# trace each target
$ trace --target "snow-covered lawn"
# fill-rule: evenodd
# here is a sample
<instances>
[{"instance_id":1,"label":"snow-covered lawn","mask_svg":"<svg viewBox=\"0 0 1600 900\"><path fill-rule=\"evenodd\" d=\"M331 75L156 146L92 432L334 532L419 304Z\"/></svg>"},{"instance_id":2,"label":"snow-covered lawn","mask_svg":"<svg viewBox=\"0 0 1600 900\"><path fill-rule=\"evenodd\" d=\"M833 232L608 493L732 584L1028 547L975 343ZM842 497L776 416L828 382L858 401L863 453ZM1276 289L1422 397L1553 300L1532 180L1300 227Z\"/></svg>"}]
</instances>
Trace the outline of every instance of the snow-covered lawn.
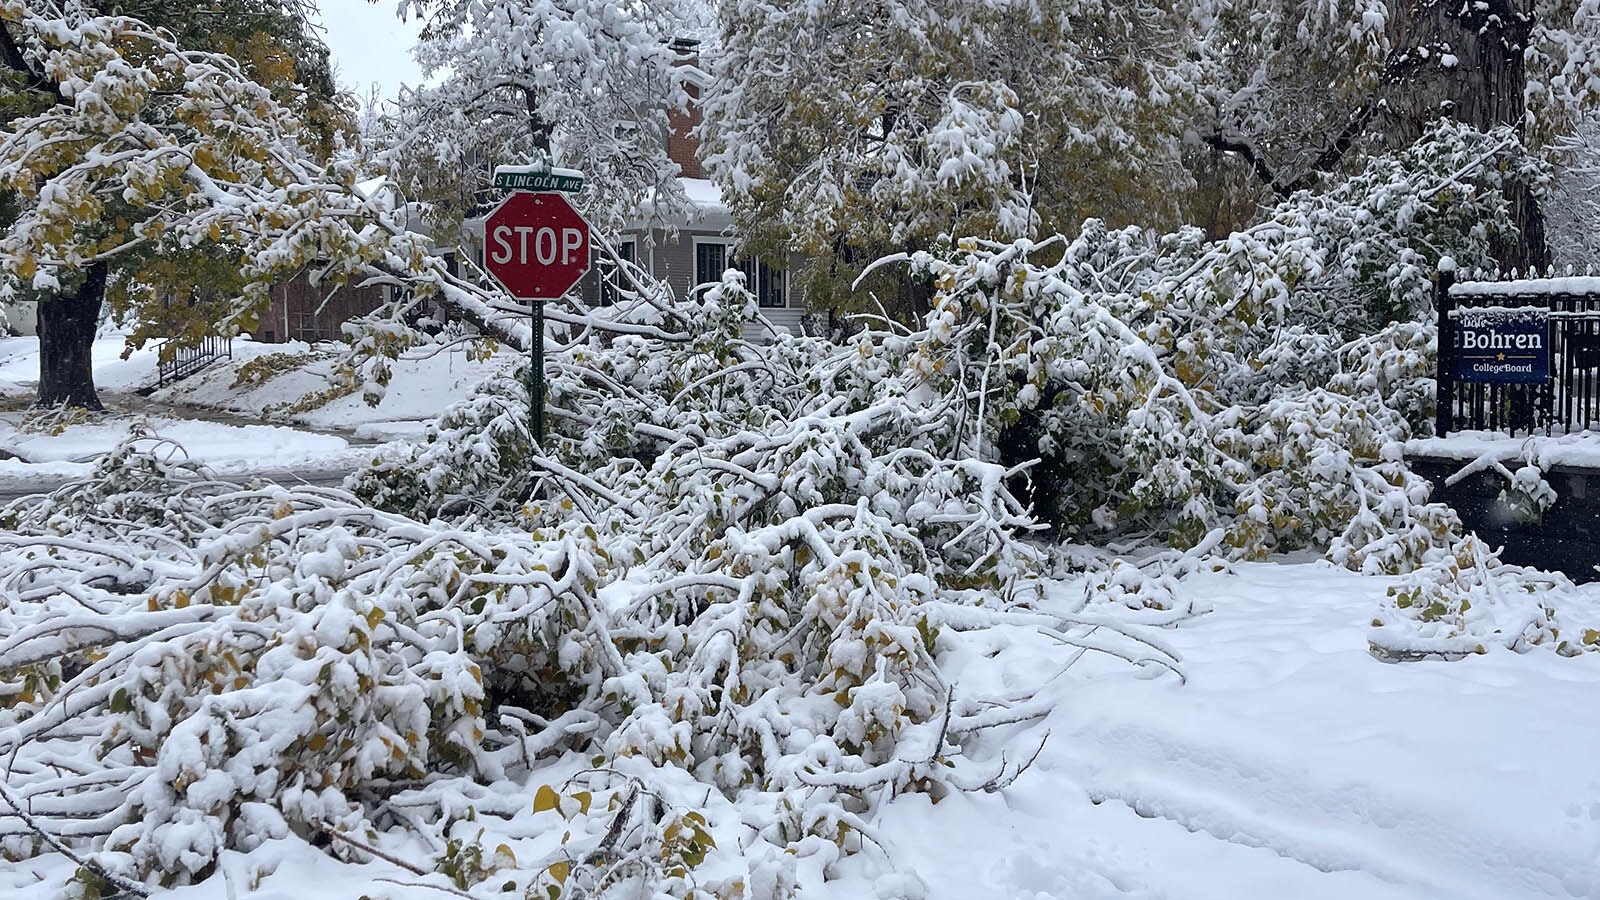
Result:
<instances>
[{"instance_id":1,"label":"snow-covered lawn","mask_svg":"<svg viewBox=\"0 0 1600 900\"><path fill-rule=\"evenodd\" d=\"M108 410L60 429L29 427L28 407L38 379L37 338L0 338L0 456L0 486L18 487L32 478L56 479L87 474L90 459L111 449L137 424L182 446L186 454L223 474L263 471L347 470L373 455L371 447L351 447L351 439L370 442L421 435L426 424L489 374L519 362L506 351L486 361L471 361L463 349L421 352L403 357L396 365L388 393L377 406L368 405L358 393L301 412L289 409L305 395L328 388L338 350L301 344L259 344L244 338L234 342L234 358L218 363L185 381L154 391L147 400L134 391L156 385L156 352L153 344L122 360L124 337L114 333L96 340L93 351L96 382ZM240 369L252 362L270 368L271 377L239 384ZM249 424L267 416L274 424Z\"/></svg>"},{"instance_id":2,"label":"snow-covered lawn","mask_svg":"<svg viewBox=\"0 0 1600 900\"><path fill-rule=\"evenodd\" d=\"M300 343L266 345L245 341L235 343L235 359L212 367L152 396L177 404L254 415L266 415L316 429L353 431L361 436L420 435L422 422L434 420L443 409L467 396L484 377L522 362L511 350L502 349L485 362L469 359L465 345L447 349L432 347L402 354L392 367L393 377L378 405L369 405L359 392L331 400L325 404L299 411L289 409L306 395L329 388L334 367L344 348L331 345L310 346ZM274 377L237 384L241 365L275 356Z\"/></svg>"},{"instance_id":3,"label":"snow-covered lawn","mask_svg":"<svg viewBox=\"0 0 1600 900\"><path fill-rule=\"evenodd\" d=\"M113 449L137 427L146 428L154 439L172 442L169 453L205 463L221 475L267 470L276 471L347 470L372 456L372 448L353 447L344 438L280 426L231 424L157 417L111 417L102 421L71 424L55 433L19 429L16 424L23 416L11 412L0 417L0 455L15 458L0 458L0 483L21 483L31 476L83 476L91 472L93 459Z\"/></svg>"},{"instance_id":4,"label":"snow-covered lawn","mask_svg":"<svg viewBox=\"0 0 1600 900\"><path fill-rule=\"evenodd\" d=\"M1181 592L1203 612L1152 634L1180 656L1187 681L1091 654L1072 664L1076 653L1025 627L953 638L944 664L961 693L1035 695L1053 710L1044 719L1003 736L1015 761L1050 735L1032 768L1005 791L944 796L913 793L895 798L877 823L882 845L833 862L822 879L831 844L793 857L803 897L1051 900L1301 898L1600 898L1600 718L1592 714L1600 683L1600 656L1496 650L1454 662L1383 663L1367 652L1368 621L1390 579L1359 576L1321 563L1240 564L1233 572L1192 575ZM251 854L224 853L220 873L198 885L163 895L176 898L440 897L438 876L422 879L386 862L343 865L296 839L271 842ZM455 826L468 839L483 827L485 847L504 842L522 860L549 853L566 823L525 803L533 787L507 784L484 791L478 820ZM738 809L684 777L685 801L705 809L720 848L703 875L743 871L733 858L746 843ZM68 866L53 855L0 868L0 890L18 898L49 897ZM1046 608L1076 606L1079 583L1051 583ZM425 862L429 850L417 844L389 847L400 857ZM540 781L556 778L573 762L542 771Z\"/></svg>"}]
</instances>

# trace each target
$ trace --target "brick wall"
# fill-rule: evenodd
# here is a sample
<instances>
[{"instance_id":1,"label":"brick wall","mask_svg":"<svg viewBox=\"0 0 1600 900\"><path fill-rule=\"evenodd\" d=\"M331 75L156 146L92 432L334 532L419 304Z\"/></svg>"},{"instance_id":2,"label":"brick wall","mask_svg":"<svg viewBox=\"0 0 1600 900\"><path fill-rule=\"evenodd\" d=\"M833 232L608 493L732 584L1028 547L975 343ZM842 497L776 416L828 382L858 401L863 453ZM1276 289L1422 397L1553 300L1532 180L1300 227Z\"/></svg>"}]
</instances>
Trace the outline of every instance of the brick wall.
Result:
<instances>
[{"instance_id":1,"label":"brick wall","mask_svg":"<svg viewBox=\"0 0 1600 900\"><path fill-rule=\"evenodd\" d=\"M311 285L308 276L301 274L291 281L271 287L271 305L252 334L257 341L272 343L291 341L313 342L340 340L342 323L352 318L370 313L385 301L384 288L380 286L359 287L347 285L335 291L330 287L317 288Z\"/></svg>"},{"instance_id":2,"label":"brick wall","mask_svg":"<svg viewBox=\"0 0 1600 900\"><path fill-rule=\"evenodd\" d=\"M684 178L702 179L706 176L698 158L700 142L689 134L690 130L698 126L701 121L701 113L698 104L699 90L691 85L688 90L691 100L687 113L669 109L668 117L669 123L668 152L669 158L680 166ZM696 50L691 53L683 52L676 65L697 65L700 59Z\"/></svg>"}]
</instances>

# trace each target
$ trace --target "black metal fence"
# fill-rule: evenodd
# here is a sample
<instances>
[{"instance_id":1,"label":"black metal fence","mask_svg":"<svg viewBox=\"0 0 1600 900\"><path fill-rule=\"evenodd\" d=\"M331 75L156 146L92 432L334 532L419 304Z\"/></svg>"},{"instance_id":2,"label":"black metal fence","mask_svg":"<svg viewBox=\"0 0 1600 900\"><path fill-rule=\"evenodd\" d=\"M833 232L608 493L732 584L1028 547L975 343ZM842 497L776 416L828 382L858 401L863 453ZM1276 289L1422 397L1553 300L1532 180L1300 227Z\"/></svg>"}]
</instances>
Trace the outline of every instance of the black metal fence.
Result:
<instances>
[{"instance_id":1,"label":"black metal fence","mask_svg":"<svg viewBox=\"0 0 1600 900\"><path fill-rule=\"evenodd\" d=\"M207 336L196 346L175 346L169 340L158 350L158 385L163 386L189 376L205 368L220 359L232 357L232 337Z\"/></svg>"},{"instance_id":2,"label":"black metal fence","mask_svg":"<svg viewBox=\"0 0 1600 900\"><path fill-rule=\"evenodd\" d=\"M1556 277L1491 280L1456 281L1456 272L1440 270L1436 308L1439 316L1436 435L1442 436L1457 430L1486 430L1511 433L1564 432L1600 427L1600 276ZM1456 378L1458 339L1455 310L1490 307L1549 309L1549 377L1539 384L1501 384L1461 381Z\"/></svg>"}]
</instances>

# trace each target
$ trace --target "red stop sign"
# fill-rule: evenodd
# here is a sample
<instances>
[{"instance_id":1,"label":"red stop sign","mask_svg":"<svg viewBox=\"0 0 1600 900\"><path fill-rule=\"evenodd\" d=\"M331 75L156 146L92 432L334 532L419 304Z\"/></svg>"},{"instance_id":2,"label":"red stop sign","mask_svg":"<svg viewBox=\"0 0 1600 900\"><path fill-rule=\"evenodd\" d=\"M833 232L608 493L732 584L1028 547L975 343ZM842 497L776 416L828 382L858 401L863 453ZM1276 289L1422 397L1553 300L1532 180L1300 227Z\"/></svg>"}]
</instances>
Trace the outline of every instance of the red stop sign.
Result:
<instances>
[{"instance_id":1,"label":"red stop sign","mask_svg":"<svg viewBox=\"0 0 1600 900\"><path fill-rule=\"evenodd\" d=\"M560 193L519 192L512 193L488 215L485 226L485 260L487 269L516 299L553 300L559 298L575 285L590 267L590 230L588 224Z\"/></svg>"}]
</instances>

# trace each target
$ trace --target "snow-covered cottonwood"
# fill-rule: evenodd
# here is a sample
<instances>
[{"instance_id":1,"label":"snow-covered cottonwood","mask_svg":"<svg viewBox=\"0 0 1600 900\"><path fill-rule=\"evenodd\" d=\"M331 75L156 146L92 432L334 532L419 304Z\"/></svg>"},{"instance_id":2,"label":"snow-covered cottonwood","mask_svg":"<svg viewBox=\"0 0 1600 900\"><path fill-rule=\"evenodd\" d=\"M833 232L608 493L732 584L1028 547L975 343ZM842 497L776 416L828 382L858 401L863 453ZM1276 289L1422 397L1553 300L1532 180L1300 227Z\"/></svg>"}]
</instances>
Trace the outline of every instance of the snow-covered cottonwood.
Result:
<instances>
[{"instance_id":1,"label":"snow-covered cottonwood","mask_svg":"<svg viewBox=\"0 0 1600 900\"><path fill-rule=\"evenodd\" d=\"M165 304L149 302L154 293L191 296L198 282L182 275L210 267L218 294L238 290L239 255L284 231L282 225L249 224L273 186L306 179L309 145L332 141L331 101L325 90L295 88L303 65L315 81L317 52L285 60L291 46L321 47L308 36L300 3L260 3L250 16L236 4L180 18L190 31L206 33L208 46L231 45L248 62L183 46L172 30L122 15L98 15L94 4L12 0L0 7L0 63L9 74L7 118L0 130L0 177L10 195L0 247L10 287L39 300L41 351L40 403L98 406L87 352L107 289L148 313ZM173 19L171 5L151 2L131 5ZM280 203L303 205L316 189L300 197L285 196Z\"/></svg>"},{"instance_id":2,"label":"snow-covered cottonwood","mask_svg":"<svg viewBox=\"0 0 1600 900\"><path fill-rule=\"evenodd\" d=\"M1024 4L922 0L910 3L821 2L785 4L738 1L718 4L714 80L704 102L706 163L730 204L739 234L751 252L782 258L797 252L824 261L807 273L815 296L827 293L830 261L847 281L868 262L884 253L929 247L940 234L973 234L1003 238L1068 228L1107 205L1137 210L1139 200L1171 195L1181 132L1185 88L1180 77L1185 19L1172 5L1151 0L1134 3L1071 2Z\"/></svg>"},{"instance_id":3,"label":"snow-covered cottonwood","mask_svg":"<svg viewBox=\"0 0 1600 900\"><path fill-rule=\"evenodd\" d=\"M482 206L494 164L524 164L542 155L585 175L585 188L577 202L594 225L612 229L652 208L667 214L684 201L677 168L667 157L668 112L688 103L687 85L698 70L681 62L671 42L696 29L697 4L675 0L616 3L597 0L401 0L401 13L420 16L424 27L415 55L425 75L438 78L437 85L407 90L381 131L405 183L419 199L433 201L447 221Z\"/></svg>"},{"instance_id":4,"label":"snow-covered cottonwood","mask_svg":"<svg viewBox=\"0 0 1600 900\"><path fill-rule=\"evenodd\" d=\"M1211 146L1243 160L1263 184L1280 198L1318 183L1346 160L1410 144L1438 117L1449 117L1483 131L1509 125L1535 150L1573 125L1582 108L1592 103L1600 83L1600 18L1594 5L1584 0L1519 0L1471 3L1430 0L1338 4L1316 0L1199 0L1195 12L1206 36L1199 45L1208 122L1200 134ZM1547 259L1537 194L1526 187L1515 197L1517 230L1496 253L1507 266L1544 265Z\"/></svg>"}]
</instances>

